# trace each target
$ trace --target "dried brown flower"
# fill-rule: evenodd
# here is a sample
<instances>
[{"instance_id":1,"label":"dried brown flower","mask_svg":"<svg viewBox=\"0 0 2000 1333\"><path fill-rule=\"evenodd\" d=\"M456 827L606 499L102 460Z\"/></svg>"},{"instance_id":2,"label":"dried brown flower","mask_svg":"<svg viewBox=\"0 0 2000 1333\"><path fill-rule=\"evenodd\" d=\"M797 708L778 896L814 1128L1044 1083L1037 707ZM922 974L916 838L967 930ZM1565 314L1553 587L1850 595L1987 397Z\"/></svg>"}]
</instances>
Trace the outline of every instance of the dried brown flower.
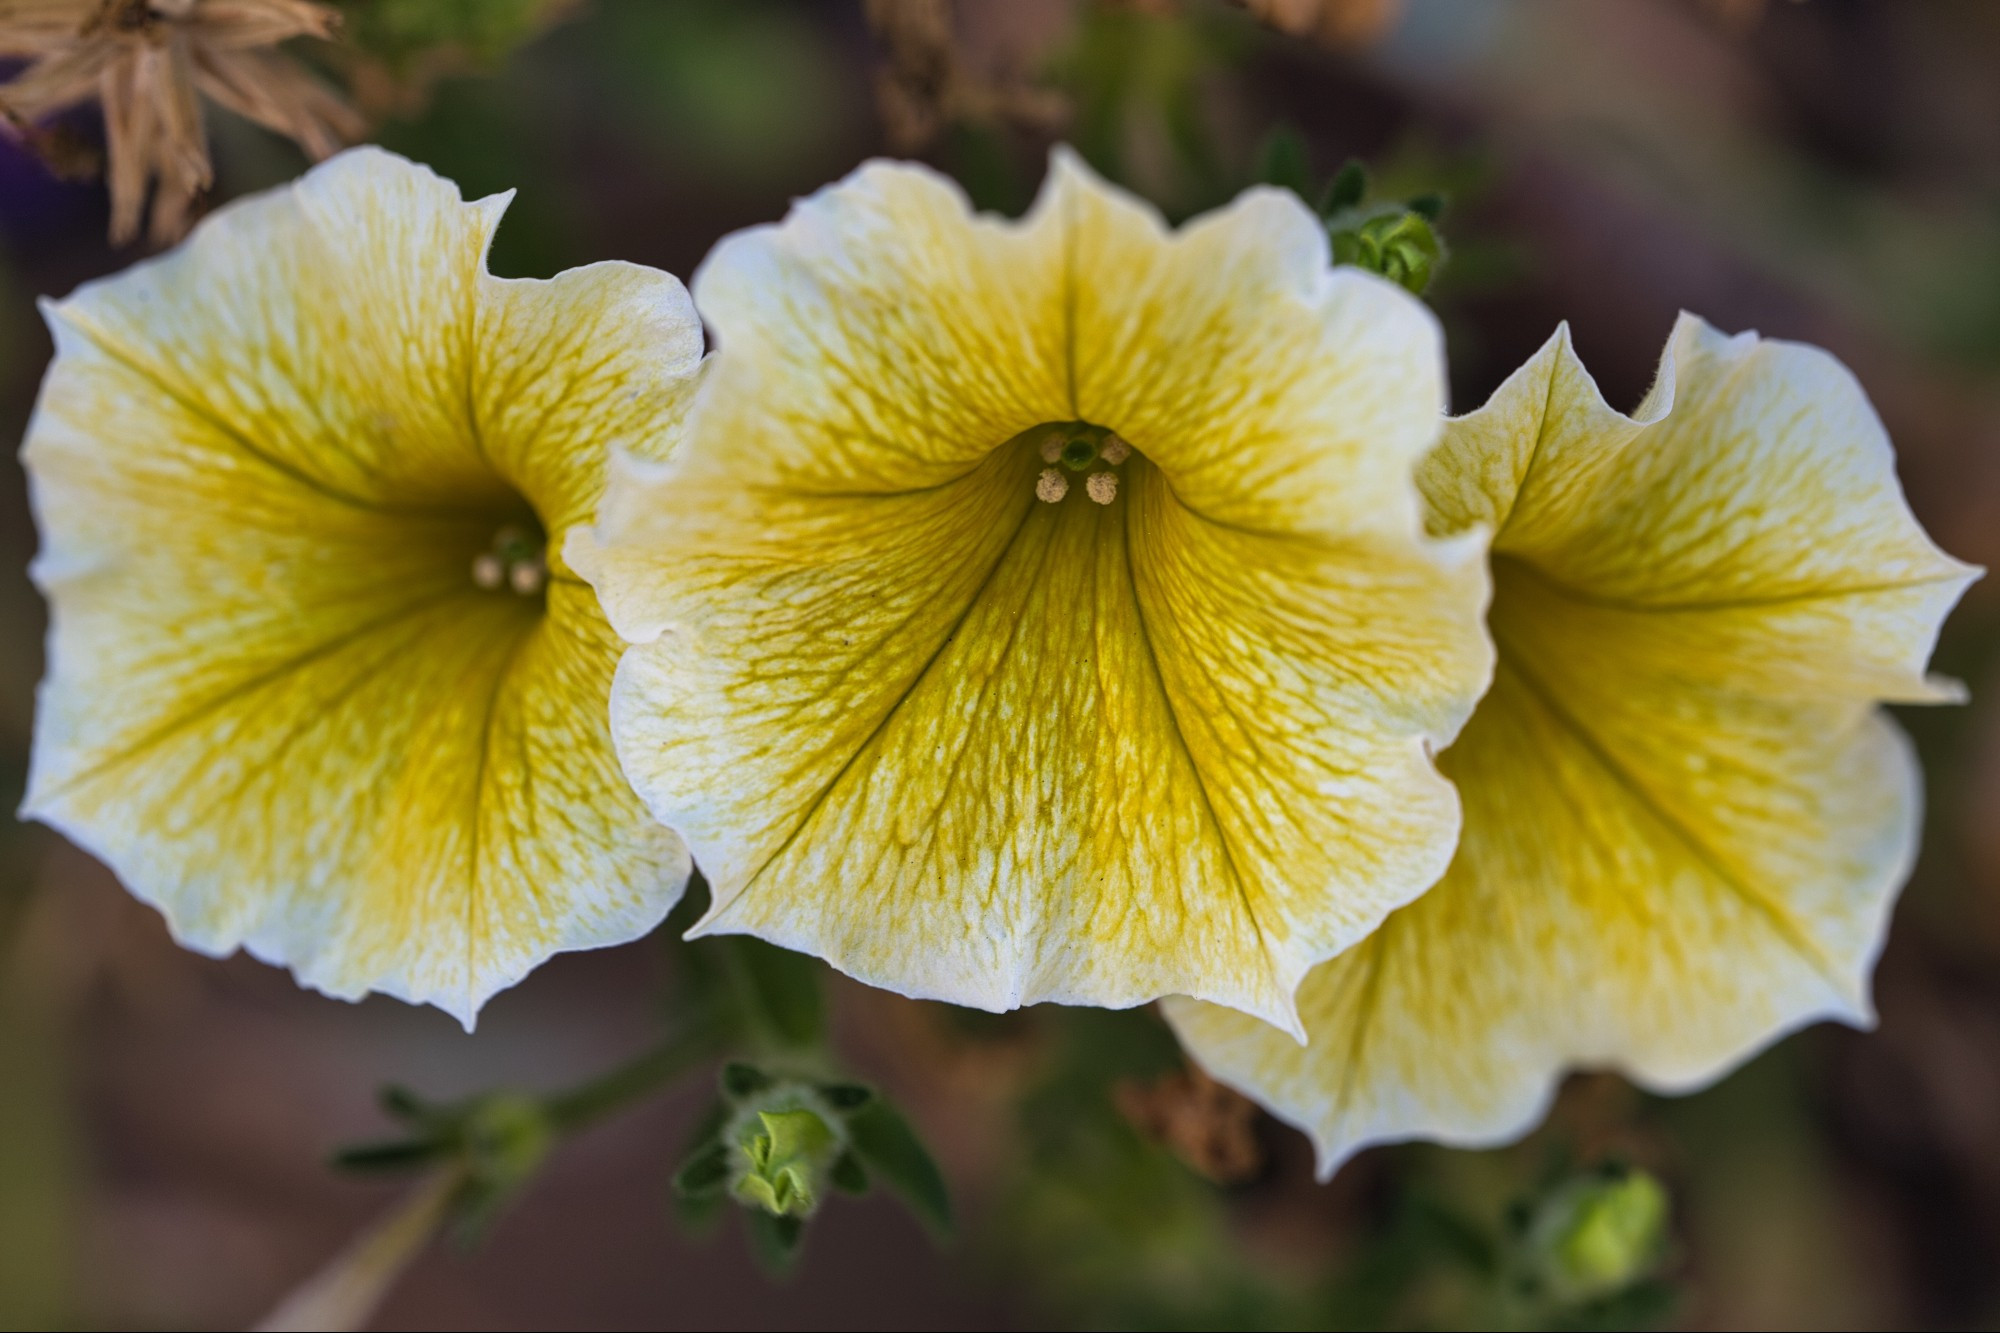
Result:
<instances>
[{"instance_id":1,"label":"dried brown flower","mask_svg":"<svg viewBox=\"0 0 2000 1333\"><path fill-rule=\"evenodd\" d=\"M314 158L325 158L364 129L359 117L338 94L300 65L270 48L294 36L328 37L339 21L335 11L307 0L0 0L0 55L31 57L29 66L0 89L0 116L36 145L35 122L95 97L104 109L112 241L121 245L137 236L150 184L154 187L149 232L154 244L170 242L186 231L192 202L213 180L213 170L203 125L201 97L298 142Z\"/></svg>"},{"instance_id":2,"label":"dried brown flower","mask_svg":"<svg viewBox=\"0 0 2000 1333\"><path fill-rule=\"evenodd\" d=\"M1060 94L1016 77L988 77L970 66L956 42L948 0L866 0L866 17L886 49L887 60L877 78L877 104L893 148L909 154L926 147L943 129L956 122L1012 124L1035 131L1051 132L1066 118L1068 107Z\"/></svg>"},{"instance_id":3,"label":"dried brown flower","mask_svg":"<svg viewBox=\"0 0 2000 1333\"><path fill-rule=\"evenodd\" d=\"M1142 1133L1163 1143L1197 1173L1220 1184L1241 1182L1255 1175L1263 1164L1263 1155L1254 1133L1257 1109L1251 1101L1191 1065L1147 1084L1127 1079L1114 1088L1118 1109Z\"/></svg>"}]
</instances>

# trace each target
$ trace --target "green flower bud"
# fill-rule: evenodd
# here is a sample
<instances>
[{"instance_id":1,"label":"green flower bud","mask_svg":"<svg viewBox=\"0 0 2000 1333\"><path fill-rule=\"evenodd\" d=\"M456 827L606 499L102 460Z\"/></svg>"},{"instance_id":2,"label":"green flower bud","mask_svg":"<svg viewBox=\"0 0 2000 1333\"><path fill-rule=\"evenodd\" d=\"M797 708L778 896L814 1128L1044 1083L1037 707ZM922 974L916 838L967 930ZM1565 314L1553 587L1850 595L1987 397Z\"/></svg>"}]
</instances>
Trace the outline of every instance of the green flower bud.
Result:
<instances>
[{"instance_id":1,"label":"green flower bud","mask_svg":"<svg viewBox=\"0 0 2000 1333\"><path fill-rule=\"evenodd\" d=\"M1415 294L1423 293L1445 258L1443 243L1422 211L1398 207L1364 216L1351 213L1330 219L1329 228L1335 262L1354 265L1388 278Z\"/></svg>"},{"instance_id":2,"label":"green flower bud","mask_svg":"<svg viewBox=\"0 0 2000 1333\"><path fill-rule=\"evenodd\" d=\"M1653 1176L1641 1171L1623 1171L1574 1180L1557 1189L1536 1209L1528 1235L1529 1250L1551 1294L1567 1302L1582 1302L1614 1294L1646 1276L1659 1259L1665 1243L1669 1206L1666 1190Z\"/></svg>"},{"instance_id":3,"label":"green flower bud","mask_svg":"<svg viewBox=\"0 0 2000 1333\"><path fill-rule=\"evenodd\" d=\"M538 1168L553 1143L554 1133L545 1109L538 1100L516 1093L496 1093L482 1099L467 1112L461 1133L468 1170L474 1180L487 1187L504 1191L526 1182Z\"/></svg>"},{"instance_id":4,"label":"green flower bud","mask_svg":"<svg viewBox=\"0 0 2000 1333\"><path fill-rule=\"evenodd\" d=\"M808 1218L825 1196L833 1170L848 1150L844 1125L810 1088L779 1083L739 1110L725 1137L731 1169L730 1193L742 1202L776 1217Z\"/></svg>"}]
</instances>

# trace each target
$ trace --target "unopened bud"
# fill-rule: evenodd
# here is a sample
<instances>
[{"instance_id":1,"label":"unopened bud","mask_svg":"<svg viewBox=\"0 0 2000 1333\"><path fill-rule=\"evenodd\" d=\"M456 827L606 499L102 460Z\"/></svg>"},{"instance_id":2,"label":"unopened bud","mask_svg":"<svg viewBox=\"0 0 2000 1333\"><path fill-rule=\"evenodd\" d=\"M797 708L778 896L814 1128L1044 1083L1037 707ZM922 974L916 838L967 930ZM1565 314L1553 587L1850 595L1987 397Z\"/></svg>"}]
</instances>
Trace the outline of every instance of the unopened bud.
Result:
<instances>
[{"instance_id":1,"label":"unopened bud","mask_svg":"<svg viewBox=\"0 0 2000 1333\"><path fill-rule=\"evenodd\" d=\"M1528 1236L1529 1247L1552 1293L1568 1301L1585 1301L1619 1292L1645 1276L1658 1261L1665 1242L1669 1205L1667 1193L1657 1179L1642 1171L1625 1171L1571 1181L1550 1195L1536 1211Z\"/></svg>"},{"instance_id":2,"label":"unopened bud","mask_svg":"<svg viewBox=\"0 0 2000 1333\"><path fill-rule=\"evenodd\" d=\"M830 1173L847 1148L839 1117L820 1104L808 1088L777 1086L739 1113L728 1139L735 1175L729 1189L735 1197L776 1217L806 1218L816 1210L826 1191Z\"/></svg>"},{"instance_id":3,"label":"unopened bud","mask_svg":"<svg viewBox=\"0 0 2000 1333\"><path fill-rule=\"evenodd\" d=\"M1335 262L1360 267L1389 279L1415 294L1423 293L1446 257L1442 241L1424 213L1413 209L1397 208L1365 217L1336 217L1329 225Z\"/></svg>"},{"instance_id":4,"label":"unopened bud","mask_svg":"<svg viewBox=\"0 0 2000 1333\"><path fill-rule=\"evenodd\" d=\"M553 1130L544 1107L535 1099L518 1094L502 1093L486 1097L467 1114L463 1129L463 1141L469 1173L483 1185L504 1190L525 1182L536 1171L553 1143Z\"/></svg>"}]
</instances>

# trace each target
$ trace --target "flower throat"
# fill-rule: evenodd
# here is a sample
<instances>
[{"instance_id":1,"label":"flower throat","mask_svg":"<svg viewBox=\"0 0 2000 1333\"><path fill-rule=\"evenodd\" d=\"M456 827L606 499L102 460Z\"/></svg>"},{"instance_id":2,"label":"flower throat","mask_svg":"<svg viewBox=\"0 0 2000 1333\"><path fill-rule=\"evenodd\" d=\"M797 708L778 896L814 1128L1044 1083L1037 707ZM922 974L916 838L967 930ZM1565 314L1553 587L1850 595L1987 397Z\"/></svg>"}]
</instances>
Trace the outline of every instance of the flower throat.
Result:
<instances>
[{"instance_id":1,"label":"flower throat","mask_svg":"<svg viewBox=\"0 0 2000 1333\"><path fill-rule=\"evenodd\" d=\"M1070 479L1064 473L1085 474L1085 494L1096 504L1109 505L1117 496L1120 474L1116 469L1132 455L1132 445L1107 428L1084 422L1063 422L1040 427L1039 456L1047 466L1040 474L1036 484L1036 497L1046 503L1061 503L1070 491Z\"/></svg>"}]
</instances>

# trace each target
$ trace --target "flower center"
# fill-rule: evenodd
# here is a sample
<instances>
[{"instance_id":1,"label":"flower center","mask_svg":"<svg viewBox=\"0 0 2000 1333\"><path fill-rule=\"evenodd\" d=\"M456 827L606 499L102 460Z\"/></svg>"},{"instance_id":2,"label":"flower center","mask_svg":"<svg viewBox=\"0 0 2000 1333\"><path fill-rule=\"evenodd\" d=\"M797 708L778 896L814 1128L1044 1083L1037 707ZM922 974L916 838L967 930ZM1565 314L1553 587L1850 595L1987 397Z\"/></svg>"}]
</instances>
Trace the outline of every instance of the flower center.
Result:
<instances>
[{"instance_id":1,"label":"flower center","mask_svg":"<svg viewBox=\"0 0 2000 1333\"><path fill-rule=\"evenodd\" d=\"M538 524L531 521L507 523L497 530L488 548L474 557L471 567L472 580L478 588L488 591L508 590L521 597L537 597L544 591L548 576L546 557L547 537Z\"/></svg>"},{"instance_id":2,"label":"flower center","mask_svg":"<svg viewBox=\"0 0 2000 1333\"><path fill-rule=\"evenodd\" d=\"M1050 465L1041 472L1036 485L1036 495L1043 503L1060 503L1070 491L1070 480L1063 472L1086 473L1084 491L1095 504L1108 505L1116 499L1120 474L1114 470L1132 455L1131 445L1109 429L1083 422L1064 422L1043 427L1039 450L1041 460Z\"/></svg>"}]
</instances>

